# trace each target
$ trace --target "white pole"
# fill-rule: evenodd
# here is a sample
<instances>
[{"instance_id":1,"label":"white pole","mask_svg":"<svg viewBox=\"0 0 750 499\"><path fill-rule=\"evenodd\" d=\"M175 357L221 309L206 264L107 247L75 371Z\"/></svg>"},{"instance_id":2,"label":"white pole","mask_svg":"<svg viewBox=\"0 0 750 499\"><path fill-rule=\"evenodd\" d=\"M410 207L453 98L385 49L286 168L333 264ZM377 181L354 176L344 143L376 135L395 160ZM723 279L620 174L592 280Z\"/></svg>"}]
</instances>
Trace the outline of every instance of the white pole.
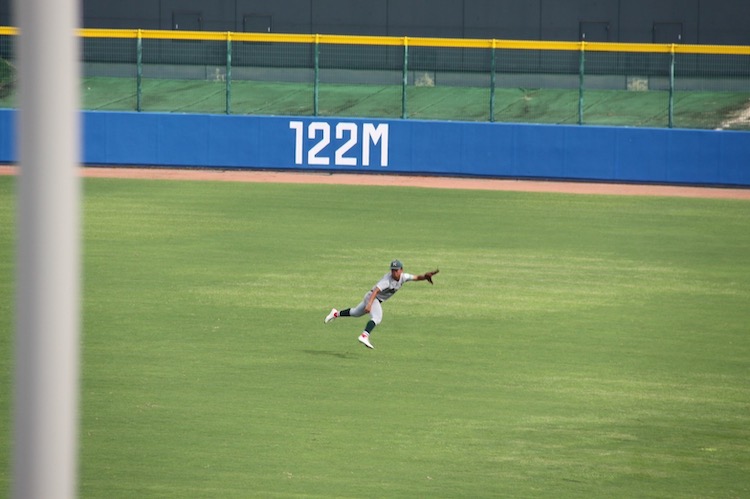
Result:
<instances>
[{"instance_id":1,"label":"white pole","mask_svg":"<svg viewBox=\"0 0 750 499\"><path fill-rule=\"evenodd\" d=\"M76 33L79 13L77 0L15 0L16 23L20 31L17 47L19 94L18 132L19 170L15 359L13 472L12 496L17 499L36 498L74 498L77 494L77 473L80 251L79 122L79 43Z\"/></svg>"}]
</instances>

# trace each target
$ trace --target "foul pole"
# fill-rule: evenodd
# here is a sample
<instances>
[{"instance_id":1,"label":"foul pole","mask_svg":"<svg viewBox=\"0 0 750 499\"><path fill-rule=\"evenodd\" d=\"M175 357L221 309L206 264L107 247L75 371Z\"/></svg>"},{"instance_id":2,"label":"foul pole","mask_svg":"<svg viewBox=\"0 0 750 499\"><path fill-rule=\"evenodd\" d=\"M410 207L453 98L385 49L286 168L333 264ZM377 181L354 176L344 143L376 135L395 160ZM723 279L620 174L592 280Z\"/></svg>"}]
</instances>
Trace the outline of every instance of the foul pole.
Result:
<instances>
[{"instance_id":1,"label":"foul pole","mask_svg":"<svg viewBox=\"0 0 750 499\"><path fill-rule=\"evenodd\" d=\"M79 43L76 31L79 15L78 0L14 0L15 23L19 28L17 55L19 100L16 129L19 170L17 205L15 369L14 380L14 424L12 496L17 499L34 498L71 498L77 495L78 380L79 374L80 191L78 169L80 149L79 114Z\"/></svg>"}]
</instances>

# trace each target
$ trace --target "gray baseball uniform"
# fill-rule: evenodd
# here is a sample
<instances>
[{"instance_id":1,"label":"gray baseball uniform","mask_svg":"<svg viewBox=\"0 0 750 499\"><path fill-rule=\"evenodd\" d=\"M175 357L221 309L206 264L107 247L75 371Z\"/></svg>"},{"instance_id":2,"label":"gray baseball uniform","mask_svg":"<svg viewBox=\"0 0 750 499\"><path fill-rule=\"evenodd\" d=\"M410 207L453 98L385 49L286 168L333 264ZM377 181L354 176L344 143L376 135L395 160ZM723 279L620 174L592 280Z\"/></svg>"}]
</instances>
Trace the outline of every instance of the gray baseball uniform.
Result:
<instances>
[{"instance_id":1,"label":"gray baseball uniform","mask_svg":"<svg viewBox=\"0 0 750 499\"><path fill-rule=\"evenodd\" d=\"M381 290L377 295L375 300L372 305L370 313L371 318L376 325L382 321L382 310L381 303L393 296L405 283L414 279L414 275L404 272L401 273L400 279L394 280L390 272L382 277L375 286ZM372 289L365 294L362 301L355 307L349 310L350 316L357 317L364 315L366 306L372 293Z\"/></svg>"}]
</instances>

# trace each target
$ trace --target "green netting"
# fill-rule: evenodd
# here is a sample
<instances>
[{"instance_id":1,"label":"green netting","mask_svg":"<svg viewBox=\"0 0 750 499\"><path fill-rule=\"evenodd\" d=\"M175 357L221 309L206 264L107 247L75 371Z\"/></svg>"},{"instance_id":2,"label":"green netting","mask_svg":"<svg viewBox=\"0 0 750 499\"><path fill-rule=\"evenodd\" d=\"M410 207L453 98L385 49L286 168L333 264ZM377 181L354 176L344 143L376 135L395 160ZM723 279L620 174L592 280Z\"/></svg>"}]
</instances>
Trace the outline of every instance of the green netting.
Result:
<instances>
[{"instance_id":1,"label":"green netting","mask_svg":"<svg viewBox=\"0 0 750 499\"><path fill-rule=\"evenodd\" d=\"M665 127L670 125L670 54L657 53L607 52L586 52L584 56L584 65L582 106L583 122L587 124Z\"/></svg>"},{"instance_id":2,"label":"green netting","mask_svg":"<svg viewBox=\"0 0 750 499\"><path fill-rule=\"evenodd\" d=\"M318 100L317 114L324 116L375 117L394 118L401 116L402 96L403 48L390 46L344 45L318 45Z\"/></svg>"},{"instance_id":3,"label":"green netting","mask_svg":"<svg viewBox=\"0 0 750 499\"><path fill-rule=\"evenodd\" d=\"M103 110L136 110L137 87L136 83L137 69L137 49L136 40L132 39L100 38L83 38L82 43L83 58L82 69L83 79L81 93L82 106L86 109Z\"/></svg>"},{"instance_id":4,"label":"green netting","mask_svg":"<svg viewBox=\"0 0 750 499\"><path fill-rule=\"evenodd\" d=\"M411 47L408 53L408 65L406 93L406 117L422 119L440 119L446 116L460 116L462 120L485 121L490 120L491 76L491 52L485 49L440 48L430 47Z\"/></svg>"},{"instance_id":5,"label":"green netting","mask_svg":"<svg viewBox=\"0 0 750 499\"><path fill-rule=\"evenodd\" d=\"M511 122L706 128L750 128L750 56L740 55L517 49L467 48L399 45L249 41L116 38L103 36L82 38L82 104L85 109L174 112L430 119ZM14 107L16 84L13 36L0 36L0 107Z\"/></svg>"},{"instance_id":6,"label":"green netting","mask_svg":"<svg viewBox=\"0 0 750 499\"><path fill-rule=\"evenodd\" d=\"M0 36L0 106L11 107L15 103L14 94L16 86L16 76L15 63L13 58L14 48L14 38L7 36Z\"/></svg>"}]
</instances>

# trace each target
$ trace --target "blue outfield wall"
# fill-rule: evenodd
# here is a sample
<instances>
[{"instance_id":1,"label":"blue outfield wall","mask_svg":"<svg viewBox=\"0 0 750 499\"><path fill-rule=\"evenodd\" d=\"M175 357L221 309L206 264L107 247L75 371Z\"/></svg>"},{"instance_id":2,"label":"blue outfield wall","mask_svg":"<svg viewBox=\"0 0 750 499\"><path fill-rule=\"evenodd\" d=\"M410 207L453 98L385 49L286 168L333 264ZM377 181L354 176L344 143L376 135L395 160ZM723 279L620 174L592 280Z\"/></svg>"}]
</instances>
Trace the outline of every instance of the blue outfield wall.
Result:
<instances>
[{"instance_id":1,"label":"blue outfield wall","mask_svg":"<svg viewBox=\"0 0 750 499\"><path fill-rule=\"evenodd\" d=\"M406 120L347 119L191 114L176 114L85 111L84 116L83 162L90 165L107 165L275 169L553 179L685 184L750 186L750 132L562 125L540 125ZM14 110L0 110L0 162L15 162L13 130Z\"/></svg>"}]
</instances>

